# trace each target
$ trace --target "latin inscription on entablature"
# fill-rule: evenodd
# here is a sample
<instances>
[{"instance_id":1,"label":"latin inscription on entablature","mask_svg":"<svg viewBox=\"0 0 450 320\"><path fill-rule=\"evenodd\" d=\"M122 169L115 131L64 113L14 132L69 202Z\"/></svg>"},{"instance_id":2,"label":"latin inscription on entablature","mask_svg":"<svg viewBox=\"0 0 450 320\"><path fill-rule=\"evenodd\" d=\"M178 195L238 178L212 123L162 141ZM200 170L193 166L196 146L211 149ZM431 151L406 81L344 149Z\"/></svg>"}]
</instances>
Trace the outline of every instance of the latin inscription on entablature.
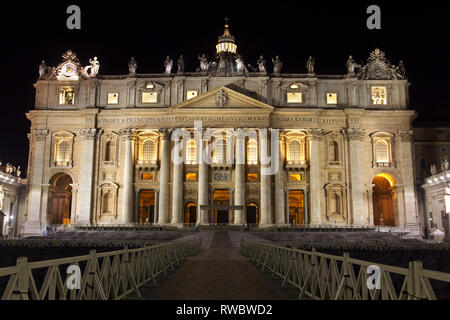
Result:
<instances>
[{"instance_id":1,"label":"latin inscription on entablature","mask_svg":"<svg viewBox=\"0 0 450 320\"><path fill-rule=\"evenodd\" d=\"M191 127L195 121L201 121L207 124L221 123L220 124L228 123L231 125L236 123L251 124L256 128L260 125L265 126L269 123L269 116L249 115L222 115L215 115L181 116L154 116L132 117L99 118L98 123L103 125L126 124L176 124L180 126L186 125Z\"/></svg>"},{"instance_id":2,"label":"latin inscription on entablature","mask_svg":"<svg viewBox=\"0 0 450 320\"><path fill-rule=\"evenodd\" d=\"M303 117L287 116L285 117L274 117L272 122L274 126L287 127L285 126L305 127L314 126L325 126L329 125L334 126L345 126L346 122L345 118L327 118L307 117Z\"/></svg>"}]
</instances>

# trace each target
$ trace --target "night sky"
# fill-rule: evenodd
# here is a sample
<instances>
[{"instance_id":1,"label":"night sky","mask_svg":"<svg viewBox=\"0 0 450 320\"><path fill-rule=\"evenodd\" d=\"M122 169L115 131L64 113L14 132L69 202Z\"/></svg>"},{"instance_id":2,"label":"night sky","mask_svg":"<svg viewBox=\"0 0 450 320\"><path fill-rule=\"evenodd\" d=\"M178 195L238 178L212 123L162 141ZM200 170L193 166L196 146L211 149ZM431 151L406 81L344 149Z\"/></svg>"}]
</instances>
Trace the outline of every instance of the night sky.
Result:
<instances>
[{"instance_id":1,"label":"night sky","mask_svg":"<svg viewBox=\"0 0 450 320\"><path fill-rule=\"evenodd\" d=\"M213 56L218 36L223 33L224 17L230 17L230 31L235 36L239 52L247 63L254 65L260 53L269 61L278 54L283 62L283 73L306 73L306 59L311 55L315 57L317 74L344 74L347 59L350 54L359 62L365 62L372 50L378 46L395 66L401 58L407 69L410 86L411 108L417 110L421 120L449 121L450 53L447 49L450 28L446 8L442 2L425 1L421 6L410 1L372 2L324 1L221 1L187 1L180 5L177 1L94 1L51 1L31 4L17 1L7 5L3 3L0 14L1 64L0 159L26 168L28 153L28 135L30 123L24 114L33 107L35 94L33 84L37 80L40 61L44 59L48 66L57 66L62 60L61 56L68 48L75 52L83 65L87 65L89 58L97 56L101 63L100 74L127 74L129 57L135 56L138 62L138 73L163 73L163 60L168 54L175 62L182 53L186 61L186 72L193 71L198 67L197 55L204 53ZM66 8L72 4L80 5L82 29L71 31L66 28ZM378 4L382 11L382 30L367 30L367 7L372 4Z\"/></svg>"}]
</instances>

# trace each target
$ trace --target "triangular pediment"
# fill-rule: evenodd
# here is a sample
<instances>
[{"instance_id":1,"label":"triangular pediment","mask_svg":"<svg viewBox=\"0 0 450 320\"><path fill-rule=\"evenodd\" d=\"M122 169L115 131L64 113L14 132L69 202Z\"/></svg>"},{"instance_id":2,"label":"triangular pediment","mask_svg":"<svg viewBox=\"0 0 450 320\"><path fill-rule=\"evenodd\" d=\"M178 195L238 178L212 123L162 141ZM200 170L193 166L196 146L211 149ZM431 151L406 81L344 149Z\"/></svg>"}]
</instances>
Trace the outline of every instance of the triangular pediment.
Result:
<instances>
[{"instance_id":1,"label":"triangular pediment","mask_svg":"<svg viewBox=\"0 0 450 320\"><path fill-rule=\"evenodd\" d=\"M272 111L273 107L247 95L236 91L225 86L222 86L211 90L194 98L185 101L179 104L172 106L172 109L180 110L189 109L204 109L237 110L241 109L245 110L252 109L263 111Z\"/></svg>"}]
</instances>

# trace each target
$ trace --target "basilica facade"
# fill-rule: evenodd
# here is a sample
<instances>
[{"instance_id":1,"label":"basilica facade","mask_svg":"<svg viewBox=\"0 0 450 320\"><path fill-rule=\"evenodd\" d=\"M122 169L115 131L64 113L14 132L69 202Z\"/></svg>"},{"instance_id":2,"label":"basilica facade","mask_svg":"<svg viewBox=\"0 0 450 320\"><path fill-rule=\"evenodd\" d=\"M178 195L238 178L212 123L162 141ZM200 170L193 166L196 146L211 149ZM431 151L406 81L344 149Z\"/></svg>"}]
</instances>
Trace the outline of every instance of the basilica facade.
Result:
<instances>
[{"instance_id":1,"label":"basilica facade","mask_svg":"<svg viewBox=\"0 0 450 320\"><path fill-rule=\"evenodd\" d=\"M41 66L36 88L35 108L26 115L31 122L27 201L22 235L40 234L49 225L129 225L134 224L171 226L220 224L269 226L278 225L332 225L397 227L412 233L418 230L418 222L412 148L412 121L416 115L409 107L408 83L402 63L393 66L379 49L372 51L365 65L357 65L350 56L343 75L319 75L314 72L314 60L309 58L305 74L285 74L278 56L273 61L273 69L261 56L256 67L245 66L227 25L219 40L214 58L199 57L199 68L194 72L185 72L183 56L175 63L168 57L165 62L165 73L139 74L134 57L130 62L128 75L104 75L99 72L101 59L91 59L88 67L82 66L75 53L67 51L58 67Z\"/></svg>"}]
</instances>

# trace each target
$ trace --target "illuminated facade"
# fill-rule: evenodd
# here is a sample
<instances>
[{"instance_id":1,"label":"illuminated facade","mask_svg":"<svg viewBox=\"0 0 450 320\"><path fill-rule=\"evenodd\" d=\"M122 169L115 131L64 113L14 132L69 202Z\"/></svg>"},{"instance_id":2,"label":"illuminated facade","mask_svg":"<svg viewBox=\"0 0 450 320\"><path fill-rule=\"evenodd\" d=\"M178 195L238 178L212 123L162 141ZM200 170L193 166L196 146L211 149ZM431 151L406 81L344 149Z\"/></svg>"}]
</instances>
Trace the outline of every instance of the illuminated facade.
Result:
<instances>
[{"instance_id":1,"label":"illuminated facade","mask_svg":"<svg viewBox=\"0 0 450 320\"><path fill-rule=\"evenodd\" d=\"M219 38L216 57L197 72L181 72L169 74L87 75L73 51L64 54L62 63L40 78L36 84L36 106L27 116L31 122L30 141L30 158L27 207L23 233L27 235L40 233L48 225L69 224L73 225L140 224L173 225L223 223L236 225L255 224L261 227L276 225L326 225L392 226L413 233L418 231L418 222L413 170L411 122L416 113L408 108L408 82L400 70L389 63L380 50L372 52L367 63L356 72L350 62L347 73L340 75L270 73L252 68L239 73L237 47L227 26L224 35ZM266 175L261 159L268 152L276 160L275 171ZM181 151L175 149L174 135L178 128L186 128ZM211 148L211 163L200 162L202 148ZM211 139L203 138L211 128L224 135ZM257 133L241 140L228 132ZM276 136L276 144L265 145L263 137L267 133L271 139ZM177 152L183 156L183 163L174 163L172 155ZM243 158L242 164L229 160Z\"/></svg>"}]
</instances>

